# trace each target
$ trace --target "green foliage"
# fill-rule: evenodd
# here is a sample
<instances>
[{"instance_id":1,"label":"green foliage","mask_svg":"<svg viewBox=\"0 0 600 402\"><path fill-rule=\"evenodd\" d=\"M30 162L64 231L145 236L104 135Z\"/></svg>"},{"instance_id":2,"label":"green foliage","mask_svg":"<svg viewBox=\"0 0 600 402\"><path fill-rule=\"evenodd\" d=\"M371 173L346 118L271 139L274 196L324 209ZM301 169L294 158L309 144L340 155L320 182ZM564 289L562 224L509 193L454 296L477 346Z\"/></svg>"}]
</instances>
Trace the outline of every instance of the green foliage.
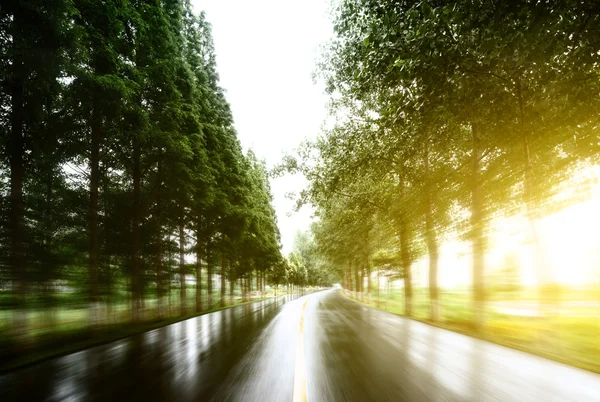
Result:
<instances>
[{"instance_id":1,"label":"green foliage","mask_svg":"<svg viewBox=\"0 0 600 402\"><path fill-rule=\"evenodd\" d=\"M318 254L348 287L355 287L353 276L363 276L371 265L398 270L405 280L407 305L411 298L411 263L427 254L430 266L430 297L435 305L437 298L437 263L440 243L449 236L459 236L473 243L474 301L480 306L484 301L483 274L488 222L495 217L513 215L521 211L532 221L558 206L551 199L575 170L596 163L598 91L600 58L598 36L600 21L592 5L574 1L549 4L524 1L509 2L379 1L339 0L333 6L334 37L325 49L317 71L331 96L331 115L335 124L317 140L302 147L299 160L287 158L279 169L303 173L311 183L299 203L310 202L317 208L318 223L313 228Z\"/></svg>"}]
</instances>

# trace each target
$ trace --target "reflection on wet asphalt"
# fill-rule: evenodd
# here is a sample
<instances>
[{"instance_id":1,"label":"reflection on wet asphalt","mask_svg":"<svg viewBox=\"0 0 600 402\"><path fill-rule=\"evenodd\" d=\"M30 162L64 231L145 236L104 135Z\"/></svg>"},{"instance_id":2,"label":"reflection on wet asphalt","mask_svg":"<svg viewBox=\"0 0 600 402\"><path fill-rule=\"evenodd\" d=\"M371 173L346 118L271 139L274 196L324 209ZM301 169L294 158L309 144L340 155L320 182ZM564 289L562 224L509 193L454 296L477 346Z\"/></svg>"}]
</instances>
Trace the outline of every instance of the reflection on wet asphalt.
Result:
<instances>
[{"instance_id":1,"label":"reflection on wet asphalt","mask_svg":"<svg viewBox=\"0 0 600 402\"><path fill-rule=\"evenodd\" d=\"M71 400L218 401L291 401L298 374L294 372L302 306L308 298L303 323L304 353L307 401L600 401L600 376L551 361L375 310L349 300L332 290L294 299L289 296L241 306L191 319L129 338L49 361L0 377L0 400L53 401Z\"/></svg>"}]
</instances>

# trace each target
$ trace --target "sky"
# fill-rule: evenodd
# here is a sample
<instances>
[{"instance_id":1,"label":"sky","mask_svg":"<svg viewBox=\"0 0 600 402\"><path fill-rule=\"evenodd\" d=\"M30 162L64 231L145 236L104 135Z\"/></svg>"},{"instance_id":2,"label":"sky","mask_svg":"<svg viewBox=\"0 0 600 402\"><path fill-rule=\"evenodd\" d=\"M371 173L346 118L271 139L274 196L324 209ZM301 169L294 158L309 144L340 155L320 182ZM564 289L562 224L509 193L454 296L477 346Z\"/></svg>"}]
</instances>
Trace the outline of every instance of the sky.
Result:
<instances>
[{"instance_id":1,"label":"sky","mask_svg":"<svg viewBox=\"0 0 600 402\"><path fill-rule=\"evenodd\" d=\"M221 86L226 90L227 99L231 106L237 132L243 148L253 150L258 157L265 160L269 169L277 164L285 153L293 154L295 149L303 140L316 138L325 119L327 99L322 84L314 83L312 75L315 71L319 49L332 35L332 25L328 16L329 0L192 0L196 12L203 10L212 27ZM294 211L295 202L285 196L289 193L299 193L306 184L303 176L285 176L271 181L274 204L282 239L283 251L286 255L291 250L295 233L309 228L312 214L311 207L304 207L299 212Z\"/></svg>"}]
</instances>

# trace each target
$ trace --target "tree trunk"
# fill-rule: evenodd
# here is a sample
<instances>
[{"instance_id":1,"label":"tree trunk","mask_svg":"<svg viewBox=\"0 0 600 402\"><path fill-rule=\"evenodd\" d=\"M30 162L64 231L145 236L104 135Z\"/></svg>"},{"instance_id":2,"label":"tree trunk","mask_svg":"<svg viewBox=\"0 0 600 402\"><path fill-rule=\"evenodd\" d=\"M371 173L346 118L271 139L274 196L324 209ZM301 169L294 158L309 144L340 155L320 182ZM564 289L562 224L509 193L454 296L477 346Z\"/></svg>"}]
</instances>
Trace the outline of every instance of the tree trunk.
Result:
<instances>
[{"instance_id":1,"label":"tree trunk","mask_svg":"<svg viewBox=\"0 0 600 402\"><path fill-rule=\"evenodd\" d=\"M256 269L255 272L256 276L255 281L256 279L256 291L259 292L260 292L260 273L258 269Z\"/></svg>"},{"instance_id":2,"label":"tree trunk","mask_svg":"<svg viewBox=\"0 0 600 402\"><path fill-rule=\"evenodd\" d=\"M344 274L343 283L344 289L348 290L348 291L352 290L350 288L351 285L349 279L348 269L344 269Z\"/></svg>"},{"instance_id":3,"label":"tree trunk","mask_svg":"<svg viewBox=\"0 0 600 402\"><path fill-rule=\"evenodd\" d=\"M433 213L433 206L431 182L429 167L429 151L427 142L425 142L424 158L425 188L425 198L424 196L425 212L426 240L429 258L429 285L430 307L430 319L435 322L439 321L439 302L438 279L438 273L439 251Z\"/></svg>"},{"instance_id":4,"label":"tree trunk","mask_svg":"<svg viewBox=\"0 0 600 402\"><path fill-rule=\"evenodd\" d=\"M353 263L354 268L355 286L355 298L358 300L360 297L360 284L359 267L358 269L359 264L357 263Z\"/></svg>"},{"instance_id":5,"label":"tree trunk","mask_svg":"<svg viewBox=\"0 0 600 402\"><path fill-rule=\"evenodd\" d=\"M240 286L242 301L245 302L246 300L246 281L245 277L241 277L240 280Z\"/></svg>"},{"instance_id":6,"label":"tree trunk","mask_svg":"<svg viewBox=\"0 0 600 402\"><path fill-rule=\"evenodd\" d=\"M94 96L91 123L91 147L89 192L90 192L88 215L88 257L89 291L91 324L96 325L98 321L98 259L99 255L98 248L98 217L100 164L101 122L101 116L98 107L99 100Z\"/></svg>"},{"instance_id":7,"label":"tree trunk","mask_svg":"<svg viewBox=\"0 0 600 402\"><path fill-rule=\"evenodd\" d=\"M106 281L100 285L104 287L105 294L109 295L104 303L105 309L105 313L104 318L108 324L114 323L117 321L114 313L116 303L113 296L113 288L114 284L111 272L111 261L112 261L110 253L103 253L100 264L101 270L104 266ZM102 173L101 181L102 191L103 194L108 194L109 185L106 168ZM106 230L102 232L102 236L100 240L100 249L107 241Z\"/></svg>"},{"instance_id":8,"label":"tree trunk","mask_svg":"<svg viewBox=\"0 0 600 402\"><path fill-rule=\"evenodd\" d=\"M405 242L401 241L401 249L402 247L401 255L404 277L405 308L405 316L412 317L412 298L413 294L412 287L412 276L410 262L406 255L409 254L403 250L407 247L406 246Z\"/></svg>"},{"instance_id":9,"label":"tree trunk","mask_svg":"<svg viewBox=\"0 0 600 402\"><path fill-rule=\"evenodd\" d=\"M161 319L164 315L163 300L164 296L163 279L163 268L162 229L162 224L161 220L162 214L162 205L160 197L158 197L157 200L156 212L157 228L158 231L157 236L155 263L156 267L157 293L157 300L158 314Z\"/></svg>"},{"instance_id":10,"label":"tree trunk","mask_svg":"<svg viewBox=\"0 0 600 402\"><path fill-rule=\"evenodd\" d=\"M519 103L519 118L522 141L523 141L524 170L523 181L523 202L526 208L528 219L535 219L533 200L533 193L532 188L533 184L532 179L529 143L529 137L526 129L523 96L520 78L517 82L517 86Z\"/></svg>"},{"instance_id":11,"label":"tree trunk","mask_svg":"<svg viewBox=\"0 0 600 402\"><path fill-rule=\"evenodd\" d=\"M10 186L10 262L12 273L12 293L16 310L13 317L13 329L17 337L23 334L26 328L25 305L26 272L24 239L25 233L24 215L25 211L23 195L24 167L24 160L25 145L23 133L24 115L24 89L23 62L20 57L22 52L19 47L23 45L18 29L15 29L13 40L14 54L11 91L11 128L9 140ZM22 27L21 6L16 6L13 18L13 26Z\"/></svg>"},{"instance_id":12,"label":"tree trunk","mask_svg":"<svg viewBox=\"0 0 600 402\"><path fill-rule=\"evenodd\" d=\"M381 297L380 292L381 288L380 275L381 270L380 267L378 267L377 272L377 306L379 309L380 305L380 301Z\"/></svg>"},{"instance_id":13,"label":"tree trunk","mask_svg":"<svg viewBox=\"0 0 600 402\"><path fill-rule=\"evenodd\" d=\"M166 286L166 290L168 306L168 314L172 316L172 278L173 268L171 263L172 261L172 256L171 249L169 246L168 250L167 259L168 263L167 267ZM168 243L171 243L171 236L174 230L170 227L167 228L168 238Z\"/></svg>"},{"instance_id":14,"label":"tree trunk","mask_svg":"<svg viewBox=\"0 0 600 402\"><path fill-rule=\"evenodd\" d=\"M156 294L158 298L158 313L161 318L164 316L163 300L164 296L163 277L163 252L162 243L163 239L162 234L162 202L161 197L157 197L156 206L156 221L157 225L156 242L156 252L154 265L156 270ZM137 253L138 265L138 271L135 276L139 276L139 248ZM139 240L139 225L137 229L138 242ZM141 299L141 292L139 296Z\"/></svg>"},{"instance_id":15,"label":"tree trunk","mask_svg":"<svg viewBox=\"0 0 600 402\"><path fill-rule=\"evenodd\" d=\"M412 285L411 260L409 247L410 247L409 231L406 223L407 217L403 214L400 218L399 238L400 236L400 250L404 281L405 307L405 315L409 317L412 316L412 298L413 294ZM404 184L401 178L400 185L400 199L404 198Z\"/></svg>"},{"instance_id":16,"label":"tree trunk","mask_svg":"<svg viewBox=\"0 0 600 402\"><path fill-rule=\"evenodd\" d=\"M44 306L46 310L45 317L45 325L51 328L54 324L54 303L52 303L53 293L53 289L52 282L55 277L55 264L51 255L52 251L52 216L54 165L46 166L47 172L46 181L45 208L43 221L44 229L44 234L43 247L45 251L46 258L42 262L42 269L44 273L44 284L43 288L45 304Z\"/></svg>"},{"instance_id":17,"label":"tree trunk","mask_svg":"<svg viewBox=\"0 0 600 402\"><path fill-rule=\"evenodd\" d=\"M157 197L156 212L157 229L156 238L156 246L155 265L156 275L157 297L157 306L158 314L161 319L164 315L164 306L163 302L164 296L164 282L163 277L164 271L163 267L162 228L162 207L161 196ZM160 161L157 167L158 185L161 186L161 179L162 165ZM142 170L139 164L139 157L137 161L138 165L138 169ZM139 237L139 223L138 226L138 232L137 236ZM138 250L138 260L139 258L139 248Z\"/></svg>"},{"instance_id":18,"label":"tree trunk","mask_svg":"<svg viewBox=\"0 0 600 402\"><path fill-rule=\"evenodd\" d=\"M352 272L351 263L346 270L346 275L347 289L349 292L353 292L354 288L352 277Z\"/></svg>"},{"instance_id":19,"label":"tree trunk","mask_svg":"<svg viewBox=\"0 0 600 402\"><path fill-rule=\"evenodd\" d=\"M361 264L361 292L363 296L363 301L365 297L365 290L364 292L365 287L366 271L366 266Z\"/></svg>"},{"instance_id":20,"label":"tree trunk","mask_svg":"<svg viewBox=\"0 0 600 402\"><path fill-rule=\"evenodd\" d=\"M213 302L213 256L210 249L210 239L207 242L206 261L207 259L207 300L208 308L212 310Z\"/></svg>"},{"instance_id":21,"label":"tree trunk","mask_svg":"<svg viewBox=\"0 0 600 402\"><path fill-rule=\"evenodd\" d=\"M132 270L132 304L133 322L140 322L141 307L140 302L141 295L140 268L140 241L141 207L141 145L136 137L133 144L133 170L132 174L133 186L133 203L132 252L131 256Z\"/></svg>"},{"instance_id":22,"label":"tree trunk","mask_svg":"<svg viewBox=\"0 0 600 402\"><path fill-rule=\"evenodd\" d=\"M536 280L538 288L538 300L556 300L555 295L544 292L544 285L556 282L552 270L544 269L547 265L544 260L544 254L539 239L536 228L537 214L535 202L533 197L534 191L533 187L534 183L532 175L532 169L530 153L529 138L525 117L524 106L523 92L520 78L517 82L517 87L519 103L519 116L521 135L523 143L523 155L524 159L523 174L523 202L529 224L531 240L534 246ZM543 303L538 303L538 313L542 316L547 316L549 311L543 312Z\"/></svg>"},{"instance_id":23,"label":"tree trunk","mask_svg":"<svg viewBox=\"0 0 600 402\"><path fill-rule=\"evenodd\" d=\"M196 238L196 312L202 312L202 277L201 254L201 249L202 251L201 242L201 221L199 217L197 221Z\"/></svg>"},{"instance_id":24,"label":"tree trunk","mask_svg":"<svg viewBox=\"0 0 600 402\"><path fill-rule=\"evenodd\" d=\"M358 270L359 276L359 280L360 278L359 284L360 300L364 302L365 297L364 292L364 282L365 276L364 271L364 267L361 262L361 264L357 264L358 268L359 266L359 272Z\"/></svg>"},{"instance_id":25,"label":"tree trunk","mask_svg":"<svg viewBox=\"0 0 600 402\"><path fill-rule=\"evenodd\" d=\"M183 210L181 213L179 220L179 266L180 288L180 302L181 314L185 314L187 306L186 305L186 299L185 260L185 239Z\"/></svg>"},{"instance_id":26,"label":"tree trunk","mask_svg":"<svg viewBox=\"0 0 600 402\"><path fill-rule=\"evenodd\" d=\"M481 171L480 160L482 152L481 145L481 140L477 125L473 122L472 129L473 150L472 155L472 184L471 195L472 199L471 214L473 273L473 296L474 304L473 308L474 316L474 325L477 330L481 330L484 325L484 288L483 277L485 253L483 211L483 198L481 192Z\"/></svg>"},{"instance_id":27,"label":"tree trunk","mask_svg":"<svg viewBox=\"0 0 600 402\"><path fill-rule=\"evenodd\" d=\"M430 308L430 319L435 322L439 321L439 299L438 276L438 272L439 254L437 242L435 234L431 235L428 231L427 238L429 261L429 286Z\"/></svg>"},{"instance_id":28,"label":"tree trunk","mask_svg":"<svg viewBox=\"0 0 600 402\"><path fill-rule=\"evenodd\" d=\"M367 278L367 286L369 301L371 300L372 290L371 270L370 264L369 262L369 258L367 257L366 259L365 266Z\"/></svg>"},{"instance_id":29,"label":"tree trunk","mask_svg":"<svg viewBox=\"0 0 600 402\"><path fill-rule=\"evenodd\" d=\"M229 294L230 304L234 305L234 288L235 284L234 275L233 269L234 271L234 264L230 264L229 269L230 278L229 279L229 285L230 289L229 290Z\"/></svg>"},{"instance_id":30,"label":"tree trunk","mask_svg":"<svg viewBox=\"0 0 600 402\"><path fill-rule=\"evenodd\" d=\"M220 304L222 307L225 306L226 282L225 284L226 266L226 260L224 252L222 252L221 255L221 261L220 282Z\"/></svg>"}]
</instances>

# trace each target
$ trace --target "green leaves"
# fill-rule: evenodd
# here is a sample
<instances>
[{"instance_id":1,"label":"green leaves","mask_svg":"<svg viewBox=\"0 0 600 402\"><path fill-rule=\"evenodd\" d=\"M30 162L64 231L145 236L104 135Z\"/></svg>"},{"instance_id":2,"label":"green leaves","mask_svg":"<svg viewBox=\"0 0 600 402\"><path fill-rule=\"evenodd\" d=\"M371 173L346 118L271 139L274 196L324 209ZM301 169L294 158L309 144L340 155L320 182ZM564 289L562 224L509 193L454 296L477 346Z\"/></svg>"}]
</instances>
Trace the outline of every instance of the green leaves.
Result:
<instances>
[{"instance_id":1,"label":"green leaves","mask_svg":"<svg viewBox=\"0 0 600 402\"><path fill-rule=\"evenodd\" d=\"M310 146L313 152L302 151L303 161L296 165L286 162L292 171L302 171L310 181L307 199L316 206L323 230L319 250L333 264L343 264L340 249L354 256L365 236L358 236L361 227L391 221L397 228L386 235L392 238L403 224L410 241L405 245L417 259L425 252L422 242L435 251L437 233L460 232L473 241L471 226L483 227L492 216L509 215L522 206L533 216L546 206L569 170L592 155L584 151L598 134L595 119L600 61L597 34L600 30L600 19L579 1L550 4L524 1L489 3L427 1L417 2L360 2L349 0L340 2L334 16L336 38L328 45L319 72L332 96L331 115L336 125ZM573 138L582 135L583 127L589 128L585 143L575 151ZM354 219L342 219L350 212ZM476 224L468 215L478 216ZM484 241L485 229L478 236Z\"/></svg>"}]
</instances>

